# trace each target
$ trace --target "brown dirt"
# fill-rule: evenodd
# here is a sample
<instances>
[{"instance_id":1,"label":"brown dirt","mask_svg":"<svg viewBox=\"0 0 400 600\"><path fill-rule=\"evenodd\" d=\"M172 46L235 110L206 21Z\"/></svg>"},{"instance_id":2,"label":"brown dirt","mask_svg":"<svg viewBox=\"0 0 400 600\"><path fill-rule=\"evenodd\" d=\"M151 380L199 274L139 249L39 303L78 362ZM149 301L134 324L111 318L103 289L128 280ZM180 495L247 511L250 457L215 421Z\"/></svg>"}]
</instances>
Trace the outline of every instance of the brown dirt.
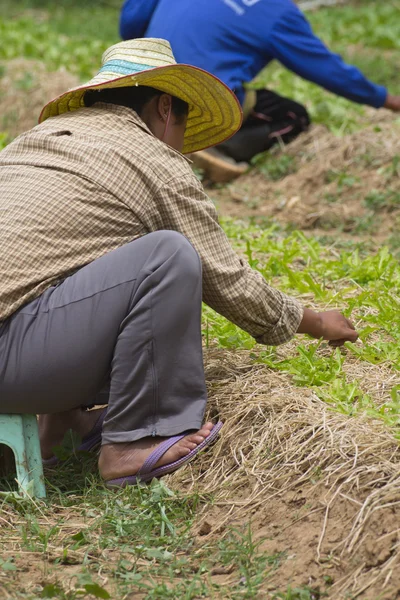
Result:
<instances>
[{"instance_id":1,"label":"brown dirt","mask_svg":"<svg viewBox=\"0 0 400 600\"><path fill-rule=\"evenodd\" d=\"M236 217L251 216L272 218L283 225L291 225L304 230L311 229L333 234L339 231L345 234L363 233L372 234L378 239L386 238L398 229L400 209L399 199L397 206L383 206L372 210L363 204L365 197L370 191L387 192L389 188L395 193L400 193L400 167L393 162L400 153L400 124L389 111L370 111L369 118L370 124L367 128L342 138L334 135L321 125L314 126L282 151L293 158L296 171L277 181L272 181L255 168L225 188L208 190L210 196L214 199L221 214ZM372 221L362 226L368 216Z\"/></svg>"},{"instance_id":2,"label":"brown dirt","mask_svg":"<svg viewBox=\"0 0 400 600\"><path fill-rule=\"evenodd\" d=\"M77 77L62 69L56 72L48 72L43 64L39 61L24 59L20 58L0 63L0 132L5 130L11 139L36 125L42 108L48 101L80 83Z\"/></svg>"}]
</instances>

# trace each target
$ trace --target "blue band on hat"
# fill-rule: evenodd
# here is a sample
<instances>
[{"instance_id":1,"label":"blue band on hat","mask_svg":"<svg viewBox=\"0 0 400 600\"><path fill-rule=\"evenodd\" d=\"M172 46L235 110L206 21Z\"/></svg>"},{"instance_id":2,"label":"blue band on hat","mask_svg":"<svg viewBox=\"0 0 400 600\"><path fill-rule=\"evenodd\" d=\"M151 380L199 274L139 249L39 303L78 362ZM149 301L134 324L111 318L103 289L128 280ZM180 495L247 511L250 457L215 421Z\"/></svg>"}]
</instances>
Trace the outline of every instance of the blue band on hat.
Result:
<instances>
[{"instance_id":1,"label":"blue band on hat","mask_svg":"<svg viewBox=\"0 0 400 600\"><path fill-rule=\"evenodd\" d=\"M103 65L99 71L99 73L106 71L114 73L118 73L123 75L127 75L134 74L138 72L148 70L154 68L154 66L145 65L122 60L112 60L107 62Z\"/></svg>"}]
</instances>

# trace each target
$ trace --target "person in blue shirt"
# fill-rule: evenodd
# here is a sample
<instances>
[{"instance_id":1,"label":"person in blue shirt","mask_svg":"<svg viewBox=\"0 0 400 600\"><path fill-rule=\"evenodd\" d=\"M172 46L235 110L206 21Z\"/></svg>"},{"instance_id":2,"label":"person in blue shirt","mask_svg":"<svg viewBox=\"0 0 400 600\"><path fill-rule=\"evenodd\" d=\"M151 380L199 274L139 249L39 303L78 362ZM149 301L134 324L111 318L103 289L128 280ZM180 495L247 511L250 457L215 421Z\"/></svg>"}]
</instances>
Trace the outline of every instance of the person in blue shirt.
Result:
<instances>
[{"instance_id":1,"label":"person in blue shirt","mask_svg":"<svg viewBox=\"0 0 400 600\"><path fill-rule=\"evenodd\" d=\"M280 139L287 143L308 127L310 119L304 106L268 90L260 90L247 95L244 88L268 63L275 59L300 76L352 101L377 108L384 107L400 112L400 97L390 95L385 87L376 84L366 78L358 68L345 63L339 55L332 53L314 33L305 16L292 0L125 0L120 16L120 33L122 38L151 37L165 38L170 42L177 61L191 64L213 73L235 92L244 109L244 122L239 132L228 141L205 154L196 162L214 175L213 179L223 181L242 173L247 163L255 154L268 149Z\"/></svg>"}]
</instances>

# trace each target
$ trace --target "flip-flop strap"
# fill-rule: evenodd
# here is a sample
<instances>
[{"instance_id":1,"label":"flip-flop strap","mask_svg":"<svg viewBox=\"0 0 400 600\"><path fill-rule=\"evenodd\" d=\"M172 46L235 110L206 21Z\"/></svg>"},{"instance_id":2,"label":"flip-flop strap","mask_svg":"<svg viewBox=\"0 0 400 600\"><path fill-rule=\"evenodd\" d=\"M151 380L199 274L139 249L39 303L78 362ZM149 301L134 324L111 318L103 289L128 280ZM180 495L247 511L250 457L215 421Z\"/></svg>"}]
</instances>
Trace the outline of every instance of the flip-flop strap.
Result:
<instances>
[{"instance_id":1,"label":"flip-flop strap","mask_svg":"<svg viewBox=\"0 0 400 600\"><path fill-rule=\"evenodd\" d=\"M137 473L137 475L144 475L150 473L153 469L162 456L166 453L169 448L175 444L185 436L183 434L178 436L174 436L162 442L148 457L145 461L142 466Z\"/></svg>"}]
</instances>

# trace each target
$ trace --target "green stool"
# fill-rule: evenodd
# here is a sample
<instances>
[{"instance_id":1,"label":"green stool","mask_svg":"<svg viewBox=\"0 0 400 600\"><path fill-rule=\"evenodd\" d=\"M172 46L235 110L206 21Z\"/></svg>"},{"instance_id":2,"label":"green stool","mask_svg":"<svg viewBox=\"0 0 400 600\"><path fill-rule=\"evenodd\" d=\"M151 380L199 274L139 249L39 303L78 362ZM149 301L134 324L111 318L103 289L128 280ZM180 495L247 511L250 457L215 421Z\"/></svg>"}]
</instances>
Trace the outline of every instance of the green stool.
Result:
<instances>
[{"instance_id":1,"label":"green stool","mask_svg":"<svg viewBox=\"0 0 400 600\"><path fill-rule=\"evenodd\" d=\"M6 445L13 451L15 460L17 480L21 494L42 498L46 497L40 448L37 419L35 415L27 414L0 414L0 444Z\"/></svg>"}]
</instances>

